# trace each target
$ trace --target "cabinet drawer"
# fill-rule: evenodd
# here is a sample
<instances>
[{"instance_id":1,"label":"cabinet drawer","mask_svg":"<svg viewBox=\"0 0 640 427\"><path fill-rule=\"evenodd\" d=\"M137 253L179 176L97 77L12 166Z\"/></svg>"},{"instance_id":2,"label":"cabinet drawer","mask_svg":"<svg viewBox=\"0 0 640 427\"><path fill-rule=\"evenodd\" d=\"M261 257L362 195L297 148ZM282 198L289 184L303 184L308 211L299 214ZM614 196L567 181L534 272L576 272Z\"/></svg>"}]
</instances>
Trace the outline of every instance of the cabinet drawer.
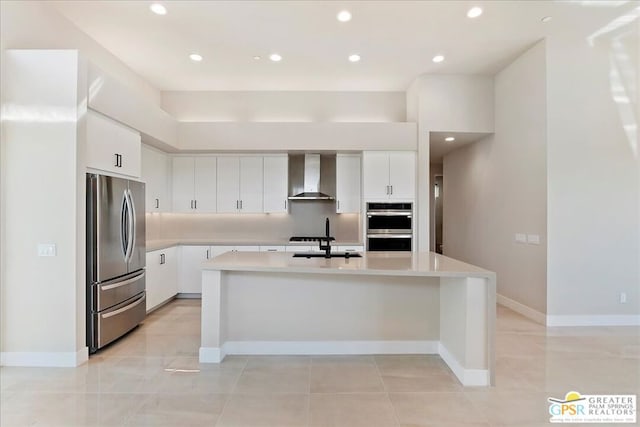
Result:
<instances>
[{"instance_id":1,"label":"cabinet drawer","mask_svg":"<svg viewBox=\"0 0 640 427\"><path fill-rule=\"evenodd\" d=\"M119 123L90 110L87 114L86 134L87 148L86 155L87 167L91 168L139 178L141 174L141 138L139 133Z\"/></svg>"},{"instance_id":2,"label":"cabinet drawer","mask_svg":"<svg viewBox=\"0 0 640 427\"><path fill-rule=\"evenodd\" d=\"M263 252L285 252L285 246L260 246L260 251Z\"/></svg>"}]
</instances>

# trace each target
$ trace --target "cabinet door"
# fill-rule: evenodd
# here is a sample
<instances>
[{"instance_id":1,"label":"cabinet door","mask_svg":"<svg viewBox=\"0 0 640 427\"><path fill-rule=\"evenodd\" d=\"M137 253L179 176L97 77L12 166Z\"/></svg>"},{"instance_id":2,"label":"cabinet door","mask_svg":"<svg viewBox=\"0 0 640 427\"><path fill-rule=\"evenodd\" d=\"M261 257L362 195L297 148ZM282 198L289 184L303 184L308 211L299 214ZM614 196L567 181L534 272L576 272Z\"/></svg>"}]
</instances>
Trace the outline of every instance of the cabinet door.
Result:
<instances>
[{"instance_id":1,"label":"cabinet door","mask_svg":"<svg viewBox=\"0 0 640 427\"><path fill-rule=\"evenodd\" d=\"M239 209L240 167L240 162L238 157L218 157L217 189L217 212L222 213L237 213Z\"/></svg>"},{"instance_id":2,"label":"cabinet door","mask_svg":"<svg viewBox=\"0 0 640 427\"><path fill-rule=\"evenodd\" d=\"M178 292L178 247L172 247L163 250L164 256L165 254L164 264L162 264L162 279L161 283L163 284L162 301L163 302L175 296Z\"/></svg>"},{"instance_id":3,"label":"cabinet door","mask_svg":"<svg viewBox=\"0 0 640 427\"><path fill-rule=\"evenodd\" d=\"M141 179L146 183L145 196L145 207L147 212L158 212L156 201L158 197L158 184L156 176L157 174L157 159L156 152L144 145L143 144L141 155L142 155L141 164L142 167L141 172ZM147 299L147 304L149 304L148 297Z\"/></svg>"},{"instance_id":4,"label":"cabinet door","mask_svg":"<svg viewBox=\"0 0 640 427\"><path fill-rule=\"evenodd\" d=\"M390 198L395 199L415 199L415 183L416 179L415 174L415 152L395 152L389 154L389 184L391 187Z\"/></svg>"},{"instance_id":5,"label":"cabinet door","mask_svg":"<svg viewBox=\"0 0 640 427\"><path fill-rule=\"evenodd\" d=\"M89 109L87 113L86 133L87 137L87 166L96 169L139 178L141 174L141 138L138 132Z\"/></svg>"},{"instance_id":6,"label":"cabinet door","mask_svg":"<svg viewBox=\"0 0 640 427\"><path fill-rule=\"evenodd\" d=\"M387 199L389 196L389 156L387 152L363 152L363 193L365 199Z\"/></svg>"},{"instance_id":7,"label":"cabinet door","mask_svg":"<svg viewBox=\"0 0 640 427\"><path fill-rule=\"evenodd\" d=\"M237 252L256 252L260 251L260 247L258 246L236 246L234 250Z\"/></svg>"},{"instance_id":8,"label":"cabinet door","mask_svg":"<svg viewBox=\"0 0 640 427\"><path fill-rule=\"evenodd\" d=\"M222 245L220 246L211 246L210 257L210 258L214 258L227 252L235 251L235 246L228 246Z\"/></svg>"},{"instance_id":9,"label":"cabinet door","mask_svg":"<svg viewBox=\"0 0 640 427\"><path fill-rule=\"evenodd\" d=\"M281 156L265 156L263 165L264 169L263 179L264 183L263 187L264 191L263 211L266 213L271 213L288 212L288 155Z\"/></svg>"},{"instance_id":10,"label":"cabinet door","mask_svg":"<svg viewBox=\"0 0 640 427\"><path fill-rule=\"evenodd\" d=\"M336 213L359 213L361 204L361 194L360 190L361 184L361 165L360 156L352 155L337 155L336 160Z\"/></svg>"},{"instance_id":11,"label":"cabinet door","mask_svg":"<svg viewBox=\"0 0 640 427\"><path fill-rule=\"evenodd\" d=\"M206 156L204 157L196 157L194 163L194 179L195 183L194 188L194 207L197 212L216 212L217 188L217 157Z\"/></svg>"},{"instance_id":12,"label":"cabinet door","mask_svg":"<svg viewBox=\"0 0 640 427\"><path fill-rule=\"evenodd\" d=\"M170 169L169 159L167 155L142 144L142 178L146 183L146 208L147 212L166 212L170 211L169 182L169 173Z\"/></svg>"},{"instance_id":13,"label":"cabinet door","mask_svg":"<svg viewBox=\"0 0 640 427\"><path fill-rule=\"evenodd\" d=\"M210 246L180 246L180 261L178 269L179 273L178 293L201 293L202 272L201 267L202 263L207 260L207 256L210 252Z\"/></svg>"},{"instance_id":14,"label":"cabinet door","mask_svg":"<svg viewBox=\"0 0 640 427\"><path fill-rule=\"evenodd\" d=\"M194 158L190 157L174 157L172 163L172 176L173 212L193 212L194 188Z\"/></svg>"},{"instance_id":15,"label":"cabinet door","mask_svg":"<svg viewBox=\"0 0 640 427\"><path fill-rule=\"evenodd\" d=\"M240 211L244 213L259 213L263 212L263 157L240 157L240 172L239 176L240 182Z\"/></svg>"},{"instance_id":16,"label":"cabinet door","mask_svg":"<svg viewBox=\"0 0 640 427\"><path fill-rule=\"evenodd\" d=\"M162 251L153 251L146 254L146 270L145 274L146 292L146 310L149 311L161 302L162 285L161 281L162 277L160 270L160 255Z\"/></svg>"},{"instance_id":17,"label":"cabinet door","mask_svg":"<svg viewBox=\"0 0 640 427\"><path fill-rule=\"evenodd\" d=\"M281 246L268 245L270 246L259 246L260 252L285 252L285 246L281 245Z\"/></svg>"},{"instance_id":18,"label":"cabinet door","mask_svg":"<svg viewBox=\"0 0 640 427\"><path fill-rule=\"evenodd\" d=\"M364 246L357 245L351 246L340 245L335 247L335 250L339 252L364 252Z\"/></svg>"}]
</instances>

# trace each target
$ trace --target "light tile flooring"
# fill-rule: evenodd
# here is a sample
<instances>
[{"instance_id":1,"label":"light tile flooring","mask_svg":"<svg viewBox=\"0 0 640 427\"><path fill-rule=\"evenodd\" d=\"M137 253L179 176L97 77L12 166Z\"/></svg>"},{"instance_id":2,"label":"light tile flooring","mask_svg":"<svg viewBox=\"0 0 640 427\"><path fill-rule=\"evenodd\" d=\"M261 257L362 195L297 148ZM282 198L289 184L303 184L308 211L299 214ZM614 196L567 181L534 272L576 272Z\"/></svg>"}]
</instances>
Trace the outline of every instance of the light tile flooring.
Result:
<instances>
[{"instance_id":1,"label":"light tile flooring","mask_svg":"<svg viewBox=\"0 0 640 427\"><path fill-rule=\"evenodd\" d=\"M585 394L640 394L640 329L633 327L545 328L507 309L499 307L497 327L497 386L490 388L462 388L438 356L252 357L228 357L221 365L199 364L197 358L199 343L199 300L177 300L149 316L143 325L78 368L2 368L0 372L1 394L0 426L210 426L343 426L347 427L406 426L549 426L547 396L562 397L567 391L575 390Z\"/></svg>"}]
</instances>

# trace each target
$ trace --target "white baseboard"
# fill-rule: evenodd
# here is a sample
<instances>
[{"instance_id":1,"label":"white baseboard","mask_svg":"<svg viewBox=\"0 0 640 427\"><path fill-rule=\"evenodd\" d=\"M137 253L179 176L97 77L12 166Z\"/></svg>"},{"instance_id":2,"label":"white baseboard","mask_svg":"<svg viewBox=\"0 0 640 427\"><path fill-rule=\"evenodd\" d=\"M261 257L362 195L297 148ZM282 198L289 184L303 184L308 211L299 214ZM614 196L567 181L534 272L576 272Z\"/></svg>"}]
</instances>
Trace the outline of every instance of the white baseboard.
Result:
<instances>
[{"instance_id":1,"label":"white baseboard","mask_svg":"<svg viewBox=\"0 0 640 427\"><path fill-rule=\"evenodd\" d=\"M358 355L383 354L438 354L438 341L432 341L227 341L223 347L225 354L262 355Z\"/></svg>"},{"instance_id":2,"label":"white baseboard","mask_svg":"<svg viewBox=\"0 0 640 427\"><path fill-rule=\"evenodd\" d=\"M179 293L174 297L177 299L200 299L202 298L202 294L200 293Z\"/></svg>"},{"instance_id":3,"label":"white baseboard","mask_svg":"<svg viewBox=\"0 0 640 427\"><path fill-rule=\"evenodd\" d=\"M502 295L497 294L497 303L509 308L514 311L542 325L546 325L547 319L546 315L530 307Z\"/></svg>"},{"instance_id":4,"label":"white baseboard","mask_svg":"<svg viewBox=\"0 0 640 427\"><path fill-rule=\"evenodd\" d=\"M453 355L448 350L442 343L439 343L439 355L454 373L463 386L490 386L490 376L488 370L476 369L465 369Z\"/></svg>"},{"instance_id":5,"label":"white baseboard","mask_svg":"<svg viewBox=\"0 0 640 427\"><path fill-rule=\"evenodd\" d=\"M640 315L548 315L546 322L547 326L628 326L640 326Z\"/></svg>"},{"instance_id":6,"label":"white baseboard","mask_svg":"<svg viewBox=\"0 0 640 427\"><path fill-rule=\"evenodd\" d=\"M84 347L76 352L4 352L0 353L0 366L6 366L35 367L76 367L84 363L88 360L88 348Z\"/></svg>"},{"instance_id":7,"label":"white baseboard","mask_svg":"<svg viewBox=\"0 0 640 427\"><path fill-rule=\"evenodd\" d=\"M220 363L224 359L226 355L223 349L216 347L215 348L211 347L200 347L199 352L199 363Z\"/></svg>"}]
</instances>

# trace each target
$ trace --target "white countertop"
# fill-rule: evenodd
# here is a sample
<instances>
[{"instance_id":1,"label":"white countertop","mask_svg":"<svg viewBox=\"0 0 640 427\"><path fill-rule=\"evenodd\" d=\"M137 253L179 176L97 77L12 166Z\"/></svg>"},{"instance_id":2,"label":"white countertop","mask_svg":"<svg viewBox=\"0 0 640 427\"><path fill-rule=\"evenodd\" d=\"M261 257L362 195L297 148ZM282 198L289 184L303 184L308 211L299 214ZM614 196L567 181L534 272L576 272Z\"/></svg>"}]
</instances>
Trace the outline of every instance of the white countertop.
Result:
<instances>
[{"instance_id":1,"label":"white countertop","mask_svg":"<svg viewBox=\"0 0 640 427\"><path fill-rule=\"evenodd\" d=\"M227 239L207 239L176 239L146 240L146 252L158 250L180 245L193 246L289 246L293 245L302 246L308 246L317 245L317 242L292 242L287 239L277 240L249 240ZM343 241L333 241L331 246L348 246L363 245L363 242Z\"/></svg>"},{"instance_id":2,"label":"white countertop","mask_svg":"<svg viewBox=\"0 0 640 427\"><path fill-rule=\"evenodd\" d=\"M228 252L202 264L202 268L206 270L272 272L295 273L342 274L409 276L440 277L474 277L495 278L495 273L460 261L431 252L410 253L404 252L364 252L362 258L333 258L329 259L321 258L294 258L292 253L274 252Z\"/></svg>"}]
</instances>

